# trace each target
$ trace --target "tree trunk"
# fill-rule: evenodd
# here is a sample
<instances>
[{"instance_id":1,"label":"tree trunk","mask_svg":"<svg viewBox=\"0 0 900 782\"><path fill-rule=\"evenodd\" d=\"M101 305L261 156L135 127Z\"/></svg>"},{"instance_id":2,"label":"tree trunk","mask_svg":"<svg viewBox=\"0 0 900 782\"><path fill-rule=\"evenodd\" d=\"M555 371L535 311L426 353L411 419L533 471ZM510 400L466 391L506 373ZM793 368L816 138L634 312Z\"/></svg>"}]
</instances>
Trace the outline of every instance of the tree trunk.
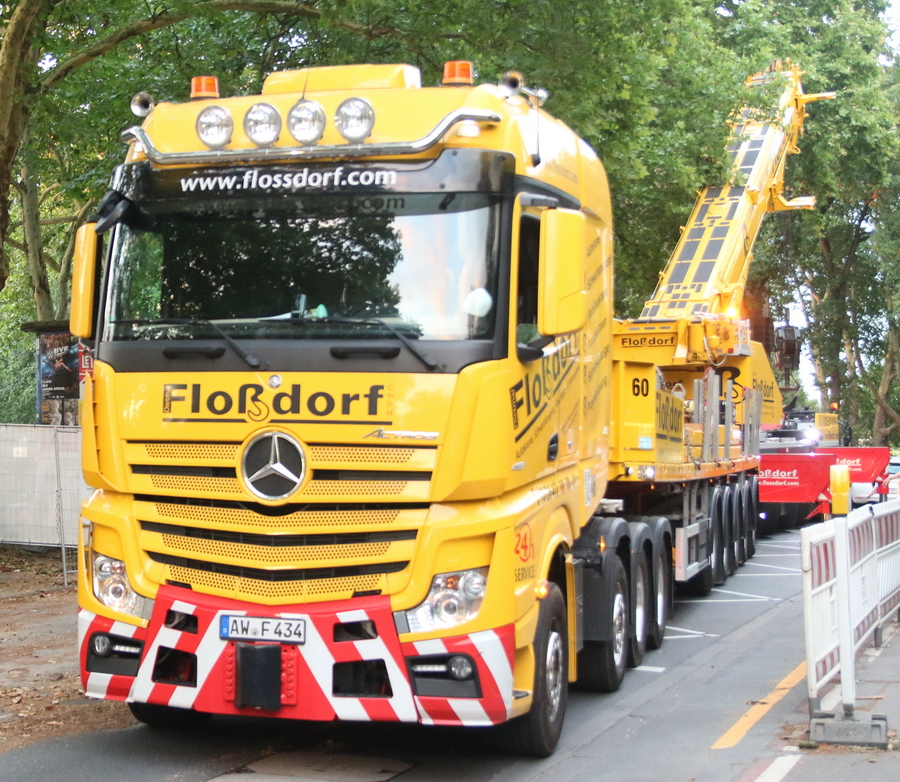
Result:
<instances>
[{"instance_id":1,"label":"tree trunk","mask_svg":"<svg viewBox=\"0 0 900 782\"><path fill-rule=\"evenodd\" d=\"M13 180L14 165L28 118L28 110L25 100L27 82L23 65L34 65L34 52L32 41L35 21L44 5L45 0L20 0L11 15L5 30L0 48L0 291L4 288L9 272L9 266L5 251L5 240L9 225L9 196Z\"/></svg>"},{"instance_id":2,"label":"tree trunk","mask_svg":"<svg viewBox=\"0 0 900 782\"><path fill-rule=\"evenodd\" d=\"M36 304L38 320L53 320L54 310L47 271L42 256L42 244L40 222L40 208L37 184L32 178L28 165L22 167L20 187L25 244L30 283Z\"/></svg>"}]
</instances>

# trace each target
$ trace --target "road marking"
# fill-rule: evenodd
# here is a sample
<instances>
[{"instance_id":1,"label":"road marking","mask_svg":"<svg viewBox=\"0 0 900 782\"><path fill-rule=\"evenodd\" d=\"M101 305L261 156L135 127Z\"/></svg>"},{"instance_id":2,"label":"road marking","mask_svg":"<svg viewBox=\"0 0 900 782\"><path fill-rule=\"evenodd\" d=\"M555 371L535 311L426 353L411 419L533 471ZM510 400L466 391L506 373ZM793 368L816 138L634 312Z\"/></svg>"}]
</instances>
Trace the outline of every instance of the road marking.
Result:
<instances>
[{"instance_id":1,"label":"road marking","mask_svg":"<svg viewBox=\"0 0 900 782\"><path fill-rule=\"evenodd\" d=\"M664 640L694 639L707 638L719 638L720 636L716 634L710 634L698 631L668 625L664 636ZM668 631L674 631L684 633L684 635L671 635Z\"/></svg>"},{"instance_id":2,"label":"road marking","mask_svg":"<svg viewBox=\"0 0 900 782\"><path fill-rule=\"evenodd\" d=\"M749 572L739 573L729 577L729 579L736 578L795 578L801 575L801 571L799 570L793 572L769 573L751 573Z\"/></svg>"},{"instance_id":3,"label":"road marking","mask_svg":"<svg viewBox=\"0 0 900 782\"><path fill-rule=\"evenodd\" d=\"M763 543L757 542L757 547L764 546L770 548L774 548L784 550L797 551L801 550L799 545L789 544Z\"/></svg>"},{"instance_id":4,"label":"road marking","mask_svg":"<svg viewBox=\"0 0 900 782\"><path fill-rule=\"evenodd\" d=\"M766 601L777 602L781 602L782 598L774 598L772 597L732 591L719 588L713 588L712 592L736 596L736 598L727 598L713 599L708 596L704 598L696 599L677 599L676 604L689 603L725 603L748 602L762 602Z\"/></svg>"},{"instance_id":5,"label":"road marking","mask_svg":"<svg viewBox=\"0 0 900 782\"><path fill-rule=\"evenodd\" d=\"M720 593L733 595L745 598L750 598L756 601L766 601L781 602L782 598L778 598L739 592L727 590L719 588L714 588L712 591Z\"/></svg>"},{"instance_id":6,"label":"road marking","mask_svg":"<svg viewBox=\"0 0 900 782\"><path fill-rule=\"evenodd\" d=\"M713 599L708 597L704 599L680 600L676 601L677 604L698 603L711 604L716 603L736 603L757 602L761 602L763 598L731 598ZM782 602L779 600L775 600L775 602Z\"/></svg>"},{"instance_id":7,"label":"road marking","mask_svg":"<svg viewBox=\"0 0 900 782\"><path fill-rule=\"evenodd\" d=\"M800 754L778 756L754 782L781 782L803 756Z\"/></svg>"},{"instance_id":8,"label":"road marking","mask_svg":"<svg viewBox=\"0 0 900 782\"><path fill-rule=\"evenodd\" d=\"M797 684L806 676L806 663L803 662L782 680L769 695L755 704L727 731L712 745L711 749L718 749L734 747L761 718Z\"/></svg>"},{"instance_id":9,"label":"road marking","mask_svg":"<svg viewBox=\"0 0 900 782\"><path fill-rule=\"evenodd\" d=\"M650 666L644 665L640 665L632 670L649 672L656 673L662 673L666 671L665 667Z\"/></svg>"},{"instance_id":10,"label":"road marking","mask_svg":"<svg viewBox=\"0 0 900 782\"><path fill-rule=\"evenodd\" d=\"M776 570L781 570L799 574L802 571L798 568L791 568L761 563L749 562L748 561L747 565L754 565L757 567Z\"/></svg>"}]
</instances>

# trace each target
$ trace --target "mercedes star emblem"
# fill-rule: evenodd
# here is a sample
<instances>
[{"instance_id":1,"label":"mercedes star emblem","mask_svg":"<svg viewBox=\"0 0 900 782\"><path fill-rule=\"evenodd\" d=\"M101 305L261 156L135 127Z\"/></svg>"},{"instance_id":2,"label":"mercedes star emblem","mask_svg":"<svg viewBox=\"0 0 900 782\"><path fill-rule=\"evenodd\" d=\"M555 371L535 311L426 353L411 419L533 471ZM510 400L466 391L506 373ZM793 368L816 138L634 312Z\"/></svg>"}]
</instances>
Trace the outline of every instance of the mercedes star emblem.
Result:
<instances>
[{"instance_id":1,"label":"mercedes star emblem","mask_svg":"<svg viewBox=\"0 0 900 782\"><path fill-rule=\"evenodd\" d=\"M302 446L290 436L276 432L266 432L251 440L244 452L242 460L242 474L247 487L257 496L266 500L278 500L286 498L295 492L303 482L306 470L306 460Z\"/></svg>"}]
</instances>

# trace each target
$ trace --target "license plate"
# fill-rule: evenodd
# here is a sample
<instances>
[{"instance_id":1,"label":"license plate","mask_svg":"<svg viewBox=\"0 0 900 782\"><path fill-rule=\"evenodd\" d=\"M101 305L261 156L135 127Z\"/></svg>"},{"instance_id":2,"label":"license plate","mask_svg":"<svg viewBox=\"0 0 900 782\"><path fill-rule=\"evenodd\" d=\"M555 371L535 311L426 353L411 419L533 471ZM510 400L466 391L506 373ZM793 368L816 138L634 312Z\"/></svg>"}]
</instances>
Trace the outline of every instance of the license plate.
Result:
<instances>
[{"instance_id":1,"label":"license plate","mask_svg":"<svg viewBox=\"0 0 900 782\"><path fill-rule=\"evenodd\" d=\"M274 642L301 644L305 644L305 619L251 617L247 616L223 615L220 619L220 638L227 640L269 641Z\"/></svg>"}]
</instances>

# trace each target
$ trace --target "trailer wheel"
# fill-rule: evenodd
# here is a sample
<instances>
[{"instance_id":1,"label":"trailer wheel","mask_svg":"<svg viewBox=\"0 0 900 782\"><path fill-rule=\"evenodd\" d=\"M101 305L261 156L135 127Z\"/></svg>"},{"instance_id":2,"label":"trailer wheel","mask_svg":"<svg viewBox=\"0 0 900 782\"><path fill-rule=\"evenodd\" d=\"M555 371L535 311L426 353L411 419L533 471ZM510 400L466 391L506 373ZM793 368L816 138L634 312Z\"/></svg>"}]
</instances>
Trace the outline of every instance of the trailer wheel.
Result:
<instances>
[{"instance_id":1,"label":"trailer wheel","mask_svg":"<svg viewBox=\"0 0 900 782\"><path fill-rule=\"evenodd\" d=\"M610 598L608 619L612 629L612 637L606 641L586 641L578 656L578 684L592 691L612 692L618 689L624 677L628 654L629 604L628 598L629 589L626 571L620 558L613 557L610 564L613 570L612 579L616 588Z\"/></svg>"},{"instance_id":2,"label":"trailer wheel","mask_svg":"<svg viewBox=\"0 0 900 782\"><path fill-rule=\"evenodd\" d=\"M744 565L747 560L747 544L748 528L747 515L745 509L745 500L746 494L738 484L733 487L733 494L732 499L734 520L736 533L735 544L735 555L737 564L739 567Z\"/></svg>"},{"instance_id":3,"label":"trailer wheel","mask_svg":"<svg viewBox=\"0 0 900 782\"><path fill-rule=\"evenodd\" d=\"M212 714L192 710L155 704L139 703L129 703L127 705L133 716L139 721L151 727L160 729L173 730L195 729L202 726L210 720Z\"/></svg>"},{"instance_id":4,"label":"trailer wheel","mask_svg":"<svg viewBox=\"0 0 900 782\"><path fill-rule=\"evenodd\" d=\"M747 559L751 558L755 555L756 549L756 543L757 527L759 520L758 485L758 480L756 476L751 476L747 483L745 491L745 501L744 506L746 519L747 533L747 542L746 549Z\"/></svg>"},{"instance_id":5,"label":"trailer wheel","mask_svg":"<svg viewBox=\"0 0 900 782\"><path fill-rule=\"evenodd\" d=\"M634 668L641 664L647 647L649 626L653 614L652 595L652 581L649 563L645 553L641 553L637 559L634 583L632 625L632 631L628 646L628 657L627 666Z\"/></svg>"},{"instance_id":6,"label":"trailer wheel","mask_svg":"<svg viewBox=\"0 0 900 782\"><path fill-rule=\"evenodd\" d=\"M537 628L534 641L535 673L532 705L528 713L505 724L502 729L508 748L512 751L537 757L548 757L554 750L561 734L566 708L568 692L568 649L567 614L562 594L557 584L551 584L550 591L541 602Z\"/></svg>"},{"instance_id":7,"label":"trailer wheel","mask_svg":"<svg viewBox=\"0 0 900 782\"><path fill-rule=\"evenodd\" d=\"M713 585L723 585L727 578L727 573L725 559L726 540L724 534L723 487L716 487L711 498L711 508L712 544L710 553Z\"/></svg>"},{"instance_id":8,"label":"trailer wheel","mask_svg":"<svg viewBox=\"0 0 900 782\"><path fill-rule=\"evenodd\" d=\"M736 573L738 568L738 558L737 553L739 532L738 527L738 520L735 514L734 495L734 485L722 486L722 521L724 533L724 561L726 578Z\"/></svg>"},{"instance_id":9,"label":"trailer wheel","mask_svg":"<svg viewBox=\"0 0 900 782\"><path fill-rule=\"evenodd\" d=\"M655 610L647 640L647 648L656 650L662 646L671 607L672 592L671 569L672 568L670 551L666 546L657 551L657 570L655 576Z\"/></svg>"}]
</instances>

